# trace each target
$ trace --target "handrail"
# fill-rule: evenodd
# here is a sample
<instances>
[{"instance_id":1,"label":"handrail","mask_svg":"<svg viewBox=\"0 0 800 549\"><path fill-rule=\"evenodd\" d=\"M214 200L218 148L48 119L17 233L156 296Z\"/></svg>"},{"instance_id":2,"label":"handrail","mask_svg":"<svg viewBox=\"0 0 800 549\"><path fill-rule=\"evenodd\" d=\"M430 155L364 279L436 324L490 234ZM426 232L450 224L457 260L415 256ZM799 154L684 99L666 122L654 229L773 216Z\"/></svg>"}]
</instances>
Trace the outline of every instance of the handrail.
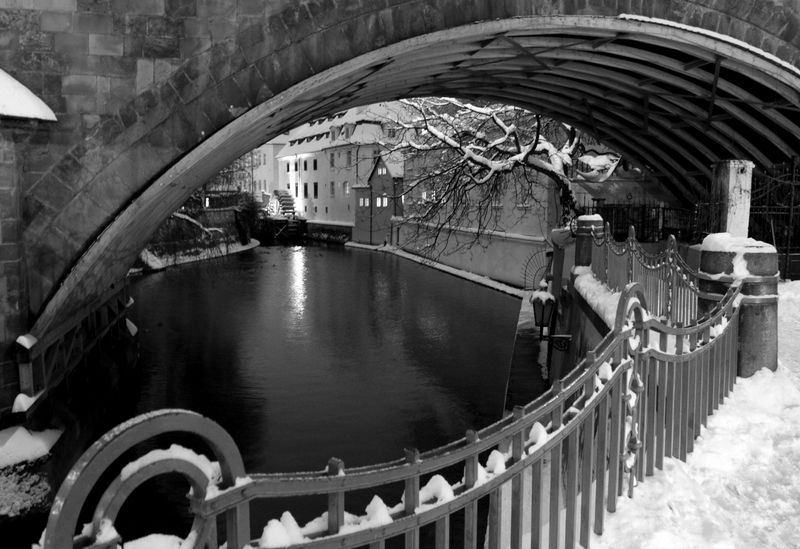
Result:
<instances>
[{"instance_id":1,"label":"handrail","mask_svg":"<svg viewBox=\"0 0 800 549\"><path fill-rule=\"evenodd\" d=\"M562 380L556 380L549 390L513 413L478 431L468 430L464 437L427 452L408 449L404 459L346 469L341 461L332 458L325 470L296 473L255 474L233 478L230 471L219 485L196 491L189 504L199 533L186 544L191 547L216 546L223 542L214 526L219 515L227 516L227 545L241 547L249 539L249 502L255 499L327 495L327 518L320 529L306 532L302 547L383 547L387 539L404 535L407 547L419 547L420 527L434 524L436 548L450 547L451 515L463 512L463 546L476 548L483 533L477 531L478 500L489 498L489 515L486 544L491 549L499 547L502 524L511 524L510 546L519 548L528 523L533 546L588 546L590 533L603 534L605 513L616 510L617 498L626 492L632 498L635 484L663 466L664 456L685 459L707 418L731 391L736 375L736 349L741 283L735 283L705 316L688 324L648 315L651 277L642 276L642 283L629 283L622 289L614 327ZM402 503L385 510L387 519L374 523L361 516L361 524L344 528L347 493L397 484L405 486ZM129 478L113 477L113 492L129 493L134 487L125 483L139 483L172 467L195 480L199 468L173 456L158 458ZM59 521L61 513L77 518L77 498L66 484L59 492L59 501L71 503L69 511L54 506L46 532L45 549L69 545ZM92 461L110 465L126 446L114 430L93 446ZM140 443L160 433L151 425L165 419L157 413L127 423L124 431L129 440ZM104 507L98 507L89 537L96 537L104 520L114 521L125 497L108 495ZM431 475L439 475L449 486L453 497L421 499L420 483ZM629 273L641 275L651 268L670 268L679 263L666 254L645 256L645 269ZM172 430L180 427L183 413L198 433L201 419L186 412L170 411ZM481 477L480 459L490 452L495 468ZM629 262L639 255L630 238L623 246ZM79 469L67 478L86 491ZM511 517L503 519L504 497L512 500ZM614 254L620 248L606 241L602 244ZM463 464L463 479L454 469ZM99 467L91 473L99 480Z\"/></svg>"}]
</instances>

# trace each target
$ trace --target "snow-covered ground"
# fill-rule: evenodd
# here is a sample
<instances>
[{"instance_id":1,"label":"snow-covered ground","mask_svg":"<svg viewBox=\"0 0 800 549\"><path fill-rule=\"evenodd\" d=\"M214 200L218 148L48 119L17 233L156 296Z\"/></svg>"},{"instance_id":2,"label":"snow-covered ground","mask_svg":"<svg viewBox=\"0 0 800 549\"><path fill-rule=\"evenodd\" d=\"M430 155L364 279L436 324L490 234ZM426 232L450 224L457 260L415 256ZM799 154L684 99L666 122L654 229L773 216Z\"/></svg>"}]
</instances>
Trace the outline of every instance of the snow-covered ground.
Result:
<instances>
[{"instance_id":1,"label":"snow-covered ground","mask_svg":"<svg viewBox=\"0 0 800 549\"><path fill-rule=\"evenodd\" d=\"M731 548L800 548L800 280L779 285L779 367L776 372L762 371L747 380L738 380L731 397L710 418L686 463L673 459L665 459L665 468L636 487L634 499L620 498L617 513L607 516L605 533L592 539L592 547L604 549Z\"/></svg>"}]
</instances>

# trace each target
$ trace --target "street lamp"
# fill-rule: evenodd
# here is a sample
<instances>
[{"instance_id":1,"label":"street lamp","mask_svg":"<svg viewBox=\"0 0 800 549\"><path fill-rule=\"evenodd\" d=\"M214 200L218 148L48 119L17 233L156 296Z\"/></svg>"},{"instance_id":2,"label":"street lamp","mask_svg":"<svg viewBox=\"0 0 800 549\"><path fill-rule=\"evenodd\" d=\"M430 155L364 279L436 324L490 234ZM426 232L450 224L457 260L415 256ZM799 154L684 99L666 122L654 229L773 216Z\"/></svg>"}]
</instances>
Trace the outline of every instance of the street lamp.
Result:
<instances>
[{"instance_id":1,"label":"street lamp","mask_svg":"<svg viewBox=\"0 0 800 549\"><path fill-rule=\"evenodd\" d=\"M555 328L557 315L557 306L555 298L547 289L547 282L542 280L537 291L533 292L530 299L533 308L535 325L540 328L540 341L548 341L546 365L551 382L561 378L561 366L559 361L554 372L551 366L553 348L561 352L568 351L572 336L567 334L552 334ZM546 326L547 334L543 334Z\"/></svg>"}]
</instances>

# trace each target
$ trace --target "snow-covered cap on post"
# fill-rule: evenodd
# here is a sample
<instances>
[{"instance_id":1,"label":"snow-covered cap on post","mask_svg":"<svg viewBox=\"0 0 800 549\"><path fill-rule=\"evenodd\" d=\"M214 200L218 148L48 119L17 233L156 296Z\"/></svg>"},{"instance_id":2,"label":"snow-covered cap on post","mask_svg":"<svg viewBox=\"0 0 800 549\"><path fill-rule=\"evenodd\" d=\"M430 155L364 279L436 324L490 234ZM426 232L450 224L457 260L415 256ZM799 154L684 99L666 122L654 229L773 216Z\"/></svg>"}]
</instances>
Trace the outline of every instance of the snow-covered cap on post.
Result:
<instances>
[{"instance_id":1,"label":"snow-covered cap on post","mask_svg":"<svg viewBox=\"0 0 800 549\"><path fill-rule=\"evenodd\" d=\"M774 371L777 367L777 315L778 303L777 286L779 273L777 251L773 246L748 237L734 236L728 233L718 233L707 236L701 245L700 271L697 276L700 293L698 297L698 310L709 311L735 280L742 280L742 293L740 303L738 340L739 338L738 376L749 377L761 369L766 368Z\"/></svg>"},{"instance_id":2,"label":"snow-covered cap on post","mask_svg":"<svg viewBox=\"0 0 800 549\"><path fill-rule=\"evenodd\" d=\"M55 122L57 119L53 111L38 97L25 86L0 68L0 118L6 117L24 119L30 119Z\"/></svg>"}]
</instances>

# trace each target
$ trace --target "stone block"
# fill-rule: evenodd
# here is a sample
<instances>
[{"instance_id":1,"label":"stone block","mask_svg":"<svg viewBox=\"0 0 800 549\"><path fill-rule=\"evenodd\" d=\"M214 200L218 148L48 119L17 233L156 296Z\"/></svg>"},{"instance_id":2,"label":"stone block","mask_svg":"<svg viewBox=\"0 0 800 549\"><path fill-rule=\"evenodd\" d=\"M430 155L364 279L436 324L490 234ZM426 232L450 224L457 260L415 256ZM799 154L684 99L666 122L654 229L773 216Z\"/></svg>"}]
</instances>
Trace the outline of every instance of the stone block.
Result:
<instances>
[{"instance_id":1,"label":"stone block","mask_svg":"<svg viewBox=\"0 0 800 549\"><path fill-rule=\"evenodd\" d=\"M0 243L0 262L9 261L14 261L20 258L21 249L18 243Z\"/></svg>"},{"instance_id":2,"label":"stone block","mask_svg":"<svg viewBox=\"0 0 800 549\"><path fill-rule=\"evenodd\" d=\"M317 30L313 22L311 15L305 5L300 3L291 3L284 8L281 13L281 17L291 39L296 42L304 38L316 30Z\"/></svg>"},{"instance_id":3,"label":"stone block","mask_svg":"<svg viewBox=\"0 0 800 549\"><path fill-rule=\"evenodd\" d=\"M0 242L9 243L19 242L20 238L20 228L18 219L4 219L0 221Z\"/></svg>"},{"instance_id":4,"label":"stone block","mask_svg":"<svg viewBox=\"0 0 800 549\"><path fill-rule=\"evenodd\" d=\"M220 128L235 118L232 112L216 92L216 90L208 90L196 99L197 109L202 111L214 127Z\"/></svg>"},{"instance_id":5,"label":"stone block","mask_svg":"<svg viewBox=\"0 0 800 549\"><path fill-rule=\"evenodd\" d=\"M74 57L84 57L88 52L89 36L84 34L58 33L54 35L54 46L57 51L69 58Z\"/></svg>"},{"instance_id":6,"label":"stone block","mask_svg":"<svg viewBox=\"0 0 800 549\"><path fill-rule=\"evenodd\" d=\"M182 37L183 33L183 25L180 18L162 16L158 17L152 16L147 18L146 34L157 36L171 36Z\"/></svg>"},{"instance_id":7,"label":"stone block","mask_svg":"<svg viewBox=\"0 0 800 549\"><path fill-rule=\"evenodd\" d=\"M67 12L42 12L40 25L43 32L69 32L72 27L72 14Z\"/></svg>"},{"instance_id":8,"label":"stone block","mask_svg":"<svg viewBox=\"0 0 800 549\"><path fill-rule=\"evenodd\" d=\"M208 19L204 18L189 17L182 19L183 27L183 36L188 37L210 37L209 25L208 24Z\"/></svg>"},{"instance_id":9,"label":"stone block","mask_svg":"<svg viewBox=\"0 0 800 549\"><path fill-rule=\"evenodd\" d=\"M136 72L135 89L137 94L150 87L154 82L154 67L155 65L153 61L149 59L138 59Z\"/></svg>"},{"instance_id":10,"label":"stone block","mask_svg":"<svg viewBox=\"0 0 800 549\"><path fill-rule=\"evenodd\" d=\"M156 59L154 65L154 79L156 83L163 82L169 78L178 68L181 64L179 59Z\"/></svg>"},{"instance_id":11,"label":"stone block","mask_svg":"<svg viewBox=\"0 0 800 549\"><path fill-rule=\"evenodd\" d=\"M15 189L0 189L0 218L16 218L19 214L19 202L17 193Z\"/></svg>"},{"instance_id":12,"label":"stone block","mask_svg":"<svg viewBox=\"0 0 800 549\"><path fill-rule=\"evenodd\" d=\"M62 77L62 93L67 96L75 95L92 96L96 95L97 85L97 76L76 74L69 74Z\"/></svg>"},{"instance_id":13,"label":"stone block","mask_svg":"<svg viewBox=\"0 0 800 549\"><path fill-rule=\"evenodd\" d=\"M97 231L107 223L111 216L111 212L105 210L86 193L81 192L56 216L53 226L69 237L68 241L82 243L95 235ZM77 251L77 246L63 250L67 260L71 260ZM51 240L53 235L49 231L44 235Z\"/></svg>"},{"instance_id":14,"label":"stone block","mask_svg":"<svg viewBox=\"0 0 800 549\"><path fill-rule=\"evenodd\" d=\"M165 11L166 15L174 17L194 17L197 13L197 4L196 0L165 0Z\"/></svg>"},{"instance_id":15,"label":"stone block","mask_svg":"<svg viewBox=\"0 0 800 549\"><path fill-rule=\"evenodd\" d=\"M208 36L203 37L181 38L179 46L180 48L180 57L186 59L193 57L202 52L208 50L211 46L211 38Z\"/></svg>"},{"instance_id":16,"label":"stone block","mask_svg":"<svg viewBox=\"0 0 800 549\"><path fill-rule=\"evenodd\" d=\"M90 13L75 13L73 19L74 31L78 33L87 34L109 34L113 33L113 19L111 15Z\"/></svg>"},{"instance_id":17,"label":"stone block","mask_svg":"<svg viewBox=\"0 0 800 549\"><path fill-rule=\"evenodd\" d=\"M123 55L124 49L124 41L123 37L118 35L98 34L89 34L89 53L93 55L104 55L119 56Z\"/></svg>"},{"instance_id":18,"label":"stone block","mask_svg":"<svg viewBox=\"0 0 800 549\"><path fill-rule=\"evenodd\" d=\"M216 42L226 39L235 35L237 28L236 22L231 16L217 16L219 17L214 17L209 20L209 29L212 40Z\"/></svg>"},{"instance_id":19,"label":"stone block","mask_svg":"<svg viewBox=\"0 0 800 549\"><path fill-rule=\"evenodd\" d=\"M196 14L200 17L209 17L227 15L234 15L236 6L236 4L226 0L197 0Z\"/></svg>"},{"instance_id":20,"label":"stone block","mask_svg":"<svg viewBox=\"0 0 800 549\"><path fill-rule=\"evenodd\" d=\"M47 174L32 190L31 195L41 203L46 205L53 210L59 210L66 206L74 195L75 192L57 178Z\"/></svg>"},{"instance_id":21,"label":"stone block","mask_svg":"<svg viewBox=\"0 0 800 549\"><path fill-rule=\"evenodd\" d=\"M111 0L111 8L113 13L126 13L152 15L165 15L165 0Z\"/></svg>"},{"instance_id":22,"label":"stone block","mask_svg":"<svg viewBox=\"0 0 800 549\"><path fill-rule=\"evenodd\" d=\"M180 48L179 37L175 36L146 36L143 43L142 50L143 57L160 58L176 58L180 56Z\"/></svg>"},{"instance_id":23,"label":"stone block","mask_svg":"<svg viewBox=\"0 0 800 549\"><path fill-rule=\"evenodd\" d=\"M111 8L111 0L78 0L78 11L104 14L108 14L112 13Z\"/></svg>"}]
</instances>

